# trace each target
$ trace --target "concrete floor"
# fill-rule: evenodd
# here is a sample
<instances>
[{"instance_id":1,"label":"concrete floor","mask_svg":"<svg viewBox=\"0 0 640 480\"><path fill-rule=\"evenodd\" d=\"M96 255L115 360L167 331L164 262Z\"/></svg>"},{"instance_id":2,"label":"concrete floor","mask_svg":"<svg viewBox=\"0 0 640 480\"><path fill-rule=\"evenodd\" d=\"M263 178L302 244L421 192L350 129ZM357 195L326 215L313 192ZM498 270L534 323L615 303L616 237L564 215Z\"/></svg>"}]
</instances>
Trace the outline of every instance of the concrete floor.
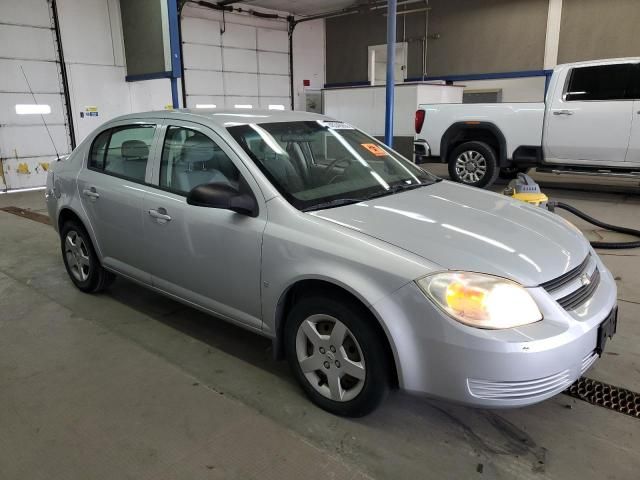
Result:
<instances>
[{"instance_id":1,"label":"concrete floor","mask_svg":"<svg viewBox=\"0 0 640 480\"><path fill-rule=\"evenodd\" d=\"M119 279L106 294L85 295L74 289L63 268L56 233L48 226L0 211L0 456L0 479L71 479L176 478L273 479L354 478L403 479L432 478L637 479L640 468L640 420L582 402L561 394L537 406L506 411L474 410L393 392L379 410L362 420L336 418L311 405L294 382L285 363L272 361L269 341ZM640 392L640 250L601 251L604 260L618 280L621 317L617 336L607 344L607 352L587 376ZM603 189L578 179L574 184L591 192L545 189L552 197L565 200L603 220L640 228L640 198L633 184L615 184ZM42 192L0 195L0 207L11 205L43 212ZM612 234L587 230L587 236L613 238Z\"/></svg>"}]
</instances>

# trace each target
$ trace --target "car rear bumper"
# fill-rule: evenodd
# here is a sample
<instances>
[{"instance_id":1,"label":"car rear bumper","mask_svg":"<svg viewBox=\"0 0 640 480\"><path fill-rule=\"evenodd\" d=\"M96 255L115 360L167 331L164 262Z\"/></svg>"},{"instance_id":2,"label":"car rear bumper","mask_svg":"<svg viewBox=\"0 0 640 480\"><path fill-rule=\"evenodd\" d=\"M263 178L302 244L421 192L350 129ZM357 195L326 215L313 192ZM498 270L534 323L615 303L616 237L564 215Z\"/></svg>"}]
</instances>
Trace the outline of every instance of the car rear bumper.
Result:
<instances>
[{"instance_id":1,"label":"car rear bumper","mask_svg":"<svg viewBox=\"0 0 640 480\"><path fill-rule=\"evenodd\" d=\"M414 142L414 162L418 164L426 162L431 156L431 150L430 146L426 140L422 139L415 139Z\"/></svg>"},{"instance_id":2,"label":"car rear bumper","mask_svg":"<svg viewBox=\"0 0 640 480\"><path fill-rule=\"evenodd\" d=\"M599 325L612 313L616 303L616 285L610 273L602 266L603 277L597 290L584 308L577 313L565 311L541 288L530 289L544 316L544 320L524 327L504 330L480 330L463 325L448 317L432 305L412 282L375 306L381 317L393 319L384 323L393 342L400 385L405 390L476 407L503 408L523 406L542 401L563 391L593 365L598 358L596 351Z\"/></svg>"}]
</instances>

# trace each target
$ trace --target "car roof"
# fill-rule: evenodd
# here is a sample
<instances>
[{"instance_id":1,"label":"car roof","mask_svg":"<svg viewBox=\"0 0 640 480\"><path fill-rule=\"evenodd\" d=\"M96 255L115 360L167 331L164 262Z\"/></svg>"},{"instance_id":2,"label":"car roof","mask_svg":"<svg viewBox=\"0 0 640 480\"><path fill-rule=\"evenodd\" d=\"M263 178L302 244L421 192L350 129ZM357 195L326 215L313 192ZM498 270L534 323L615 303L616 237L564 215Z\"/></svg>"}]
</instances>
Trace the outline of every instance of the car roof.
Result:
<instances>
[{"instance_id":1,"label":"car roof","mask_svg":"<svg viewBox=\"0 0 640 480\"><path fill-rule=\"evenodd\" d=\"M301 121L329 120L330 118L320 114L298 111L263 110L247 109L215 109L200 108L196 109L186 109L164 110L134 113L113 118L110 122L145 119L150 118L177 119L212 124L223 128L228 126L255 123L267 123Z\"/></svg>"}]
</instances>

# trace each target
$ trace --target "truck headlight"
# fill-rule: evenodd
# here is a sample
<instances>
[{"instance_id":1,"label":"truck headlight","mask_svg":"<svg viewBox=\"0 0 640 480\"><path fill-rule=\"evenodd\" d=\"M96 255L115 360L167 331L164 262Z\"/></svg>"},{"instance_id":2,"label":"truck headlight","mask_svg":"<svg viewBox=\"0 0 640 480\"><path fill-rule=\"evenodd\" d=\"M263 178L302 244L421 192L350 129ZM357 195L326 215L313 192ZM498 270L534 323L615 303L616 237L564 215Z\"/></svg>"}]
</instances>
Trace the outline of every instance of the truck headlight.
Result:
<instances>
[{"instance_id":1,"label":"truck headlight","mask_svg":"<svg viewBox=\"0 0 640 480\"><path fill-rule=\"evenodd\" d=\"M489 275L469 272L443 272L420 278L416 282L420 289L443 310L450 316L461 323L477 328L492 329L502 329L520 326L540 321L543 317L532 297L521 285L506 279Z\"/></svg>"}]
</instances>

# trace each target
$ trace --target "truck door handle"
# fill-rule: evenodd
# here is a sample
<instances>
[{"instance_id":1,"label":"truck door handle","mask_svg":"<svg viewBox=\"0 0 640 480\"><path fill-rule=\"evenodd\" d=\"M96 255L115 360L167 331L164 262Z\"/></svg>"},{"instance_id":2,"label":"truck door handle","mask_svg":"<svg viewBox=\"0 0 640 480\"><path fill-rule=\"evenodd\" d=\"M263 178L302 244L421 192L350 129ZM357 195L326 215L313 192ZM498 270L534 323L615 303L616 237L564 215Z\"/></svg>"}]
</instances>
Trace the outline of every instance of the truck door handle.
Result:
<instances>
[{"instance_id":1,"label":"truck door handle","mask_svg":"<svg viewBox=\"0 0 640 480\"><path fill-rule=\"evenodd\" d=\"M171 216L168 215L166 209L162 207L157 208L159 209L150 209L148 212L151 217L156 219L158 223L159 223L163 224L168 222L171 221Z\"/></svg>"},{"instance_id":2,"label":"truck door handle","mask_svg":"<svg viewBox=\"0 0 640 480\"><path fill-rule=\"evenodd\" d=\"M91 188L87 188L83 189L82 194L94 200L99 198L100 196L97 192L95 187L89 187Z\"/></svg>"},{"instance_id":3,"label":"truck door handle","mask_svg":"<svg viewBox=\"0 0 640 480\"><path fill-rule=\"evenodd\" d=\"M573 115L574 112L570 110L556 110L552 112L555 115Z\"/></svg>"}]
</instances>

